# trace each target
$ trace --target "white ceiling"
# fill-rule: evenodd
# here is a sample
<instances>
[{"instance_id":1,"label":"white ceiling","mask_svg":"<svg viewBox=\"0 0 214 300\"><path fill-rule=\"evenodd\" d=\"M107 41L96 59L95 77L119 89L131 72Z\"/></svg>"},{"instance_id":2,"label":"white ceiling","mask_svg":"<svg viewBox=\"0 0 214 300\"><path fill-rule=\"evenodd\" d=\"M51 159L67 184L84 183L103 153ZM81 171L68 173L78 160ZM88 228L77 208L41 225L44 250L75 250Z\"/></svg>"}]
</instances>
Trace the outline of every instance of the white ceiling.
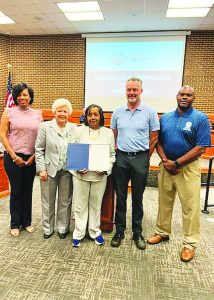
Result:
<instances>
[{"instance_id":1,"label":"white ceiling","mask_svg":"<svg viewBox=\"0 0 214 300\"><path fill-rule=\"evenodd\" d=\"M4 25L0 25L0 34L19 35L33 35L56 34L69 34L86 33L109 32L122 32L145 31L178 30L214 30L214 5L206 18L166 18L166 12L168 4L168 0L98 0L105 19L104 21L93 21L69 22L57 6L56 3L63 2L77 2L79 1L59 0L0 0L0 10L6 15L16 22L15 24ZM81 0L83 2L88 0Z\"/></svg>"}]
</instances>

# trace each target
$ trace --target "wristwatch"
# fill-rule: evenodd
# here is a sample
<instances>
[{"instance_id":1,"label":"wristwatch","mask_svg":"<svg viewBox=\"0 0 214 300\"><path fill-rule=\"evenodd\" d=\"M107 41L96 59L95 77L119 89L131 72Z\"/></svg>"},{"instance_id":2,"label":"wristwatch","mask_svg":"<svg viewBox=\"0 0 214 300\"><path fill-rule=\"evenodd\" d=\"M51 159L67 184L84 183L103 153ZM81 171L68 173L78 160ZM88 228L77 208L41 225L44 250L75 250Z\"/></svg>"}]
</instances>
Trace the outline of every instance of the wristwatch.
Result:
<instances>
[{"instance_id":1,"label":"wristwatch","mask_svg":"<svg viewBox=\"0 0 214 300\"><path fill-rule=\"evenodd\" d=\"M176 160L175 161L176 168L179 168L180 166L179 162Z\"/></svg>"}]
</instances>

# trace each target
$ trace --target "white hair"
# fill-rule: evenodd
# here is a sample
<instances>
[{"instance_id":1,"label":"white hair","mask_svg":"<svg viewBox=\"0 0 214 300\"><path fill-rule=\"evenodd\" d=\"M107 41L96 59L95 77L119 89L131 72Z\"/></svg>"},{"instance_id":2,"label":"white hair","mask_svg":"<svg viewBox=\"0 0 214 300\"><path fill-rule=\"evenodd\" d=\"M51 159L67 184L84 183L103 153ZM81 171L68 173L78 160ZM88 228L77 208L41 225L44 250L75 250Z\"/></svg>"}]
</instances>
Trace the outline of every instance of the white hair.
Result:
<instances>
[{"instance_id":1,"label":"white hair","mask_svg":"<svg viewBox=\"0 0 214 300\"><path fill-rule=\"evenodd\" d=\"M70 116L72 112L72 106L69 100L62 98L55 100L52 105L52 111L55 115L57 109L60 107L66 106L68 108L68 112Z\"/></svg>"}]
</instances>

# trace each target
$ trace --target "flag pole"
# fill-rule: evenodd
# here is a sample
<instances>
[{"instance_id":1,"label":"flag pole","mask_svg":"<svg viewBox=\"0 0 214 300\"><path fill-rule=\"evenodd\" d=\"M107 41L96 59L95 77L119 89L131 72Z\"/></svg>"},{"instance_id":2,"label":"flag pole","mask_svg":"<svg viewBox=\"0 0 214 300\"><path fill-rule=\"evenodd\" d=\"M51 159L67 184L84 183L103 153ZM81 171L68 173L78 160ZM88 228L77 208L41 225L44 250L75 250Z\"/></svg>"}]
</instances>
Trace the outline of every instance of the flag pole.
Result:
<instances>
[{"instance_id":1,"label":"flag pole","mask_svg":"<svg viewBox=\"0 0 214 300\"><path fill-rule=\"evenodd\" d=\"M10 108L14 106L15 106L15 105L12 95L12 82L11 75L12 65L8 63L7 65L8 73L7 88L6 93L6 97L5 106L6 108Z\"/></svg>"},{"instance_id":2,"label":"flag pole","mask_svg":"<svg viewBox=\"0 0 214 300\"><path fill-rule=\"evenodd\" d=\"M8 63L7 65L8 73L12 71L12 65Z\"/></svg>"}]
</instances>

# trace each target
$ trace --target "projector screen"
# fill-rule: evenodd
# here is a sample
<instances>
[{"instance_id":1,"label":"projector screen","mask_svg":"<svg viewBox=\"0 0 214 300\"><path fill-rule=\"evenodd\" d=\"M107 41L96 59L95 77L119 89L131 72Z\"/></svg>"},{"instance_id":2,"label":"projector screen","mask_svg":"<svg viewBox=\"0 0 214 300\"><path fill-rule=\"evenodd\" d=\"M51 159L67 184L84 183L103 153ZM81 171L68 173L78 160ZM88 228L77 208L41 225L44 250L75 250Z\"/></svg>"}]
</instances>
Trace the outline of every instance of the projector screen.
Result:
<instances>
[{"instance_id":1,"label":"projector screen","mask_svg":"<svg viewBox=\"0 0 214 300\"><path fill-rule=\"evenodd\" d=\"M143 83L143 89L142 102L146 103L160 113L171 111L176 108L176 95L182 84L183 68L186 36L152 36L150 37L139 37L87 38L86 43L85 97L85 106L95 103L101 106L104 111L114 111L117 107L127 105L125 89L126 81L131 77L140 77Z\"/></svg>"}]
</instances>

